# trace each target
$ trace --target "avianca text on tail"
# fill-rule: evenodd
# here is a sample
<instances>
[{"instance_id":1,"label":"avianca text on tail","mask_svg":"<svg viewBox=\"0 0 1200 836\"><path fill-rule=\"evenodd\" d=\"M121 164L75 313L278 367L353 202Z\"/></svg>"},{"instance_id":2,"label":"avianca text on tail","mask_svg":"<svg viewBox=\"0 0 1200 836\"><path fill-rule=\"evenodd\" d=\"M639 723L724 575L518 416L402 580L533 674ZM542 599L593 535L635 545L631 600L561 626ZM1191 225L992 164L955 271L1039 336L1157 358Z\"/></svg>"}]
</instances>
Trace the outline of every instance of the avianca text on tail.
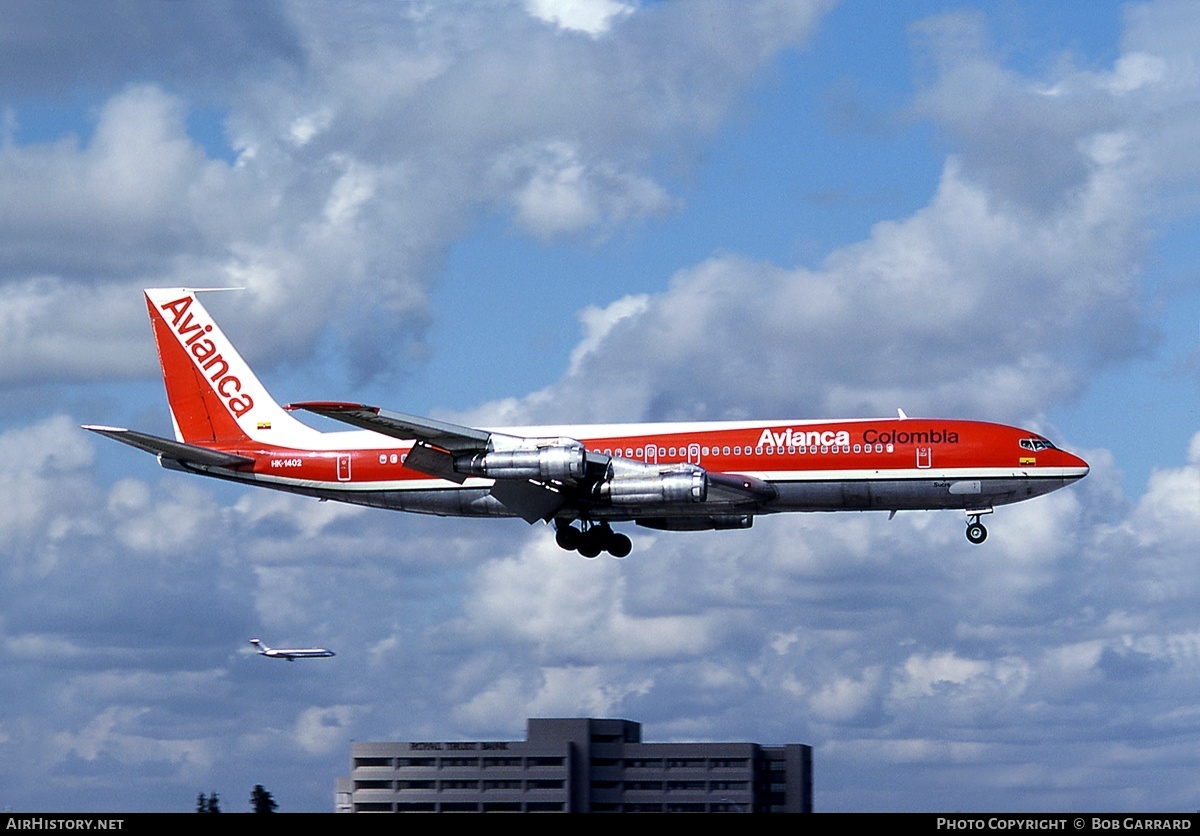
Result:
<instances>
[{"instance_id":1,"label":"avianca text on tail","mask_svg":"<svg viewBox=\"0 0 1200 836\"><path fill-rule=\"evenodd\" d=\"M472 428L354 403L315 401L281 406L272 398L199 301L193 289L148 289L145 294L164 379L176 440L126 429L88 425L87 429L157 455L163 467L321 498L411 512L453 516L512 517L555 524L558 545L591 558L604 551L621 558L631 551L631 540L611 527L623 521L670 532L749 528L756 516L783 512L959 509L967 514L966 538L980 544L988 535L980 519L998 506L1026 500L1066 486L1088 474L1088 464L1035 432L987 422L899 417L888 419L757 421ZM345 422L356 430L317 432L293 417L299 409Z\"/></svg>"}]
</instances>

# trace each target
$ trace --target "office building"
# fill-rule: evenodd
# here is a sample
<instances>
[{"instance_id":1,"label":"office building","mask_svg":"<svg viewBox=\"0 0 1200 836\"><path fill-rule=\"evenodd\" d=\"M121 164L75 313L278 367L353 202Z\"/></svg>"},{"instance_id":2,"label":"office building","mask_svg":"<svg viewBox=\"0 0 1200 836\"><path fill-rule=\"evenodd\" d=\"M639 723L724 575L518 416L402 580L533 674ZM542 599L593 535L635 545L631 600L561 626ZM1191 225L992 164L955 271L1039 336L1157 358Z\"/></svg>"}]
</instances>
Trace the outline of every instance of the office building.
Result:
<instances>
[{"instance_id":1,"label":"office building","mask_svg":"<svg viewBox=\"0 0 1200 836\"><path fill-rule=\"evenodd\" d=\"M716 743L643 743L640 723L618 719L529 719L526 741L423 741L351 744L351 776L337 780L337 810L345 812L812 812L812 747L800 744L769 746L746 742Z\"/></svg>"}]
</instances>

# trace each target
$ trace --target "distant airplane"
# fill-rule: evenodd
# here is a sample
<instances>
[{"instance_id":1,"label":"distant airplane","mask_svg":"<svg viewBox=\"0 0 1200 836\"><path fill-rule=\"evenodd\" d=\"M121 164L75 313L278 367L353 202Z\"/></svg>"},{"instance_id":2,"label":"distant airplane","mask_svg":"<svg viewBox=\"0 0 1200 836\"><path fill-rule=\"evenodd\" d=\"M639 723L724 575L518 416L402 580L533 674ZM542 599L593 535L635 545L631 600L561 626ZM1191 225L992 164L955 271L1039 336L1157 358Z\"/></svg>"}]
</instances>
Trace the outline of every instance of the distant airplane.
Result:
<instances>
[{"instance_id":1,"label":"distant airplane","mask_svg":"<svg viewBox=\"0 0 1200 836\"><path fill-rule=\"evenodd\" d=\"M1065 487L1088 474L1088 464L1037 433L1015 427L966 420L909 418L901 411L892 419L689 422L477 429L354 403L308 402L281 407L269 394L190 289L150 289L145 294L160 359L176 441L122 428L84 426L89 430L157 455L162 467L316 497L376 507L447 516L514 517L555 524L557 544L591 558L605 551L618 558L630 554L631 540L610 525L630 521L652 529L682 531L750 528L756 515L803 511L960 509L967 515L967 540L981 544L988 534L980 519L995 506L1018 502ZM299 408L359 427L357 431L321 432L301 423L289 413Z\"/></svg>"},{"instance_id":2,"label":"distant airplane","mask_svg":"<svg viewBox=\"0 0 1200 836\"><path fill-rule=\"evenodd\" d=\"M264 644L259 638L250 639L251 644L255 645L259 654L272 658L284 658L290 662L298 658L322 658L331 657L337 655L332 651L324 648L284 649L273 649Z\"/></svg>"}]
</instances>

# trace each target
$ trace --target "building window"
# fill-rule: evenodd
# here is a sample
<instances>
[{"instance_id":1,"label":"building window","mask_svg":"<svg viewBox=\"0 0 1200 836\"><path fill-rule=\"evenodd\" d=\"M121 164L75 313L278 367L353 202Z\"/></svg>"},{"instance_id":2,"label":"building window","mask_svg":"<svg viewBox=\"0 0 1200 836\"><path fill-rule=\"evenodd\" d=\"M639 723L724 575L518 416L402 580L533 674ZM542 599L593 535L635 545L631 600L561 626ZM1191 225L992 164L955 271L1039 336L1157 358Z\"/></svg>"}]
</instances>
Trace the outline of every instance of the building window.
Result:
<instances>
[{"instance_id":1,"label":"building window","mask_svg":"<svg viewBox=\"0 0 1200 836\"><path fill-rule=\"evenodd\" d=\"M482 765L484 769L505 767L512 768L520 768L522 764L521 757L484 757L482 760Z\"/></svg>"},{"instance_id":2,"label":"building window","mask_svg":"<svg viewBox=\"0 0 1200 836\"><path fill-rule=\"evenodd\" d=\"M354 768L371 767L391 767L392 763L392 759L387 757L362 757L354 759Z\"/></svg>"},{"instance_id":3,"label":"building window","mask_svg":"<svg viewBox=\"0 0 1200 836\"><path fill-rule=\"evenodd\" d=\"M529 757L527 760L527 766L531 767L560 766L564 766L564 758L560 757Z\"/></svg>"}]
</instances>

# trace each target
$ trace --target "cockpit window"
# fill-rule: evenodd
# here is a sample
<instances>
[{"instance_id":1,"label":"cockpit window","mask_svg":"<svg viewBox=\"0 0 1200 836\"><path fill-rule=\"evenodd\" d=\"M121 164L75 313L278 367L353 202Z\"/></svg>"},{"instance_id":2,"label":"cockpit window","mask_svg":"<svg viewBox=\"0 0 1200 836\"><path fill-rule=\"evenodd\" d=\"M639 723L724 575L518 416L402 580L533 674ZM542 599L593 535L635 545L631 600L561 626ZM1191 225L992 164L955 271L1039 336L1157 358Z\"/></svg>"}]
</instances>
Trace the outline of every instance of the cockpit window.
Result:
<instances>
[{"instance_id":1,"label":"cockpit window","mask_svg":"<svg viewBox=\"0 0 1200 836\"><path fill-rule=\"evenodd\" d=\"M1048 440L1040 438L1025 438L1020 440L1020 446L1025 449L1033 451L1039 451L1049 449L1056 449L1054 445Z\"/></svg>"}]
</instances>

